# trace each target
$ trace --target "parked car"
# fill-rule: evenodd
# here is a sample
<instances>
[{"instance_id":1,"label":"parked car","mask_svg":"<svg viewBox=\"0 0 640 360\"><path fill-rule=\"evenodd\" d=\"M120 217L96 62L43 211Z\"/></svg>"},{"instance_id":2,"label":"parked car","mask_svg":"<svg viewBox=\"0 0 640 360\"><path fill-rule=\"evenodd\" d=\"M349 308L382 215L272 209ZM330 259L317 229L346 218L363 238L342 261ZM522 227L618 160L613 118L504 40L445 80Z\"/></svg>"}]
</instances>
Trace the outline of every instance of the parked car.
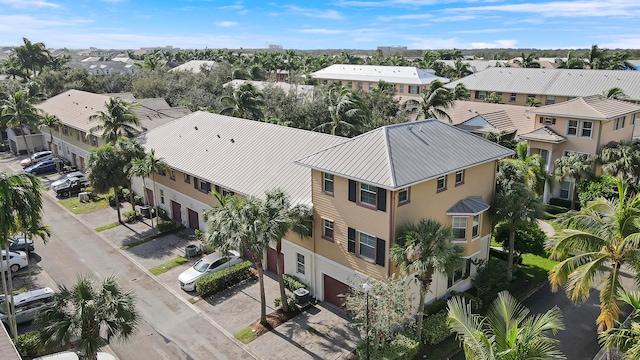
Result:
<instances>
[{"instance_id":1,"label":"parked car","mask_svg":"<svg viewBox=\"0 0 640 360\"><path fill-rule=\"evenodd\" d=\"M207 255L199 260L191 267L180 274L178 280L181 288L186 291L195 291L195 284L196 280L204 276L224 269L242 262L242 260L239 253L235 251L230 251L225 257L222 253L217 252Z\"/></svg>"},{"instance_id":2,"label":"parked car","mask_svg":"<svg viewBox=\"0 0 640 360\"><path fill-rule=\"evenodd\" d=\"M9 250L12 251L34 251L34 244L32 240L28 238L22 237L18 237L13 239L9 239Z\"/></svg>"},{"instance_id":3,"label":"parked car","mask_svg":"<svg viewBox=\"0 0 640 360\"><path fill-rule=\"evenodd\" d=\"M8 251L3 249L1 252L2 256L2 260L0 265L0 269L3 273L6 265L6 258L8 253L9 259L9 268L12 273L14 273L28 265L28 262L26 253L21 251Z\"/></svg>"},{"instance_id":4,"label":"parked car","mask_svg":"<svg viewBox=\"0 0 640 360\"><path fill-rule=\"evenodd\" d=\"M48 160L52 159L53 155L54 154L50 151L40 151L42 152L37 152L33 154L30 158L24 159L20 162L20 165L24 168L35 164L41 161Z\"/></svg>"},{"instance_id":5,"label":"parked car","mask_svg":"<svg viewBox=\"0 0 640 360\"><path fill-rule=\"evenodd\" d=\"M35 358L32 360L79 360L79 357L75 352L66 351ZM108 353L104 352L97 352L97 360L115 360L114 356Z\"/></svg>"},{"instance_id":6,"label":"parked car","mask_svg":"<svg viewBox=\"0 0 640 360\"><path fill-rule=\"evenodd\" d=\"M58 165L62 166L62 162L58 159L50 159L41 161L34 165L26 167L24 170L26 173L30 173L35 175L40 174L46 174L54 172L58 170Z\"/></svg>"},{"instance_id":7,"label":"parked car","mask_svg":"<svg viewBox=\"0 0 640 360\"><path fill-rule=\"evenodd\" d=\"M59 180L55 181L51 184L51 189L55 190L58 187L63 184L67 183L71 179L75 178L81 180L81 181L86 183L87 181L85 174L79 171L75 171L70 173L69 173L64 176Z\"/></svg>"},{"instance_id":8,"label":"parked car","mask_svg":"<svg viewBox=\"0 0 640 360\"><path fill-rule=\"evenodd\" d=\"M72 178L67 181L61 185L54 189L56 196L63 197L68 197L74 194L81 192L86 186L86 182L81 180L77 178Z\"/></svg>"},{"instance_id":9,"label":"parked car","mask_svg":"<svg viewBox=\"0 0 640 360\"><path fill-rule=\"evenodd\" d=\"M53 303L54 290L46 286L46 288L38 289L24 292L13 296L8 299L10 305L15 307L16 322L19 324L31 321L35 318L39 311ZM3 302L0 306L0 321L6 324L8 323L8 317L6 313L6 307Z\"/></svg>"}]
</instances>

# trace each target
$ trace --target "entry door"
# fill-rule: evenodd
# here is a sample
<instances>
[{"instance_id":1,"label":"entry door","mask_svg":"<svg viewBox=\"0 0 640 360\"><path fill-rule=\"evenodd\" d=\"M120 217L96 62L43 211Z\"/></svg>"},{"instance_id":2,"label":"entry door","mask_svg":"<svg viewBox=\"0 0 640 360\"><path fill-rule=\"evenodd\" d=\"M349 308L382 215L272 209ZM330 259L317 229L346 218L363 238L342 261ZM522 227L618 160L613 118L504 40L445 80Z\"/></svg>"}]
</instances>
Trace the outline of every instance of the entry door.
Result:
<instances>
[{"instance_id":1,"label":"entry door","mask_svg":"<svg viewBox=\"0 0 640 360\"><path fill-rule=\"evenodd\" d=\"M72 153L72 163L74 167L77 167L77 155L74 153Z\"/></svg>"},{"instance_id":2,"label":"entry door","mask_svg":"<svg viewBox=\"0 0 640 360\"><path fill-rule=\"evenodd\" d=\"M171 199L172 216L173 220L174 220L180 224L181 222L182 224L181 213L181 205L178 203L172 200Z\"/></svg>"},{"instance_id":3,"label":"entry door","mask_svg":"<svg viewBox=\"0 0 640 360\"><path fill-rule=\"evenodd\" d=\"M154 202L153 190L146 188L147 197L148 201L148 204L153 207L155 205Z\"/></svg>"},{"instance_id":4,"label":"entry door","mask_svg":"<svg viewBox=\"0 0 640 360\"><path fill-rule=\"evenodd\" d=\"M269 248L267 251L267 270L269 270L277 274L277 253L275 249ZM281 254L281 267L284 271L284 254L285 253Z\"/></svg>"},{"instance_id":5,"label":"entry door","mask_svg":"<svg viewBox=\"0 0 640 360\"><path fill-rule=\"evenodd\" d=\"M199 229L199 216L197 212L193 210L189 209L186 210L188 210L189 228L194 229Z\"/></svg>"}]
</instances>

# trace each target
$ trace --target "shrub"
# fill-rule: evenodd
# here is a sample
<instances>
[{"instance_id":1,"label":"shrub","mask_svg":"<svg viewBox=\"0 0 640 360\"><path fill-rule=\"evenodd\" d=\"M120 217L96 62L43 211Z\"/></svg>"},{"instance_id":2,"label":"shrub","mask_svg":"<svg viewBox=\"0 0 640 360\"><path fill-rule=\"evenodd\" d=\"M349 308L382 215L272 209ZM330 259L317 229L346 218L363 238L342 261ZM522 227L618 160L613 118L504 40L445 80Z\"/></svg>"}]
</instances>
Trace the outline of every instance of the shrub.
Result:
<instances>
[{"instance_id":1,"label":"shrub","mask_svg":"<svg viewBox=\"0 0 640 360\"><path fill-rule=\"evenodd\" d=\"M496 297L497 293L508 288L510 284L506 275L506 262L491 257L490 260L478 267L477 275L473 281L473 285L484 304L490 303Z\"/></svg>"},{"instance_id":2,"label":"shrub","mask_svg":"<svg viewBox=\"0 0 640 360\"><path fill-rule=\"evenodd\" d=\"M617 190L616 177L605 174L600 176L595 177L581 181L578 185L578 197L581 204L585 204L590 201L603 197L607 199L613 199L617 198Z\"/></svg>"},{"instance_id":3,"label":"shrub","mask_svg":"<svg viewBox=\"0 0 640 360\"><path fill-rule=\"evenodd\" d=\"M515 249L516 253L529 253L541 256L545 256L544 243L547 238L546 234L542 230L537 223L530 222L519 225L515 232ZM508 249L509 228L505 222L500 222L494 229L494 237L496 242L501 243Z\"/></svg>"},{"instance_id":4,"label":"shrub","mask_svg":"<svg viewBox=\"0 0 640 360\"><path fill-rule=\"evenodd\" d=\"M158 225L158 229L160 233L168 232L172 230L176 227L176 223L172 221L168 221L170 222L160 223Z\"/></svg>"},{"instance_id":5,"label":"shrub","mask_svg":"<svg viewBox=\"0 0 640 360\"><path fill-rule=\"evenodd\" d=\"M439 343L443 341L451 335L451 332L447 322L447 317L448 315L446 310L439 311L440 312L426 316L423 321L423 325L422 340L424 344L429 344L434 345Z\"/></svg>"},{"instance_id":6,"label":"shrub","mask_svg":"<svg viewBox=\"0 0 640 360\"><path fill-rule=\"evenodd\" d=\"M128 188L124 188L121 190L123 198L127 201L130 199L130 192Z\"/></svg>"},{"instance_id":7,"label":"shrub","mask_svg":"<svg viewBox=\"0 0 640 360\"><path fill-rule=\"evenodd\" d=\"M288 294L287 295L287 299L288 307L289 309L293 309L297 303L297 301L292 295ZM274 299L274 307L276 308L280 308L282 304L281 298L279 297L278 297Z\"/></svg>"},{"instance_id":8,"label":"shrub","mask_svg":"<svg viewBox=\"0 0 640 360\"><path fill-rule=\"evenodd\" d=\"M552 198L549 200L549 204L552 205L563 207L569 209L571 208L571 201L569 200L557 198ZM576 210L580 210L580 204L577 200L576 203Z\"/></svg>"},{"instance_id":9,"label":"shrub","mask_svg":"<svg viewBox=\"0 0 640 360\"><path fill-rule=\"evenodd\" d=\"M213 294L223 290L231 286L239 283L253 276L251 271L252 263L248 261L246 261L223 270L210 274L204 276L196 281L195 287L197 292L202 296Z\"/></svg>"},{"instance_id":10,"label":"shrub","mask_svg":"<svg viewBox=\"0 0 640 360\"><path fill-rule=\"evenodd\" d=\"M15 343L16 348L23 359L31 359L39 355L42 349L41 344L40 333L37 331L31 331L26 333L19 335Z\"/></svg>"},{"instance_id":11,"label":"shrub","mask_svg":"<svg viewBox=\"0 0 640 360\"><path fill-rule=\"evenodd\" d=\"M416 357L420 349L420 344L413 335L405 332L403 332L398 334L388 341L383 342L381 346L377 347L370 346L370 359L375 360L385 360L408 359L412 359ZM364 342L357 347L356 352L359 359L366 359L366 343Z\"/></svg>"},{"instance_id":12,"label":"shrub","mask_svg":"<svg viewBox=\"0 0 640 360\"><path fill-rule=\"evenodd\" d=\"M550 214L555 215L568 212L569 210L569 208L556 205L546 204L545 207L545 211Z\"/></svg>"},{"instance_id":13,"label":"shrub","mask_svg":"<svg viewBox=\"0 0 640 360\"><path fill-rule=\"evenodd\" d=\"M167 211L162 208L158 206L155 206L154 209L154 213L155 213L157 217L161 218L161 219L166 221L170 220Z\"/></svg>"},{"instance_id":14,"label":"shrub","mask_svg":"<svg viewBox=\"0 0 640 360\"><path fill-rule=\"evenodd\" d=\"M285 287L286 288L291 291L294 291L301 288L308 289L308 285L300 281L297 277L287 274L282 274Z\"/></svg>"},{"instance_id":15,"label":"shrub","mask_svg":"<svg viewBox=\"0 0 640 360\"><path fill-rule=\"evenodd\" d=\"M424 312L425 316L428 315L437 313L447 308L447 304L446 300L442 299L438 299L424 306Z\"/></svg>"},{"instance_id":16,"label":"shrub","mask_svg":"<svg viewBox=\"0 0 640 360\"><path fill-rule=\"evenodd\" d=\"M115 197L113 189L111 189L105 196L105 197L109 203L110 206L115 206ZM119 199L120 203L124 202L125 199L124 198L121 191L118 192L119 196Z\"/></svg>"},{"instance_id":17,"label":"shrub","mask_svg":"<svg viewBox=\"0 0 640 360\"><path fill-rule=\"evenodd\" d=\"M465 302L471 302L472 310L474 312L478 311L482 308L483 304L483 299L467 292L459 292L454 291L450 292L450 294L453 298L453 296L457 296L461 297L465 299Z\"/></svg>"},{"instance_id":18,"label":"shrub","mask_svg":"<svg viewBox=\"0 0 640 360\"><path fill-rule=\"evenodd\" d=\"M135 195L134 194L134 199L135 205L142 206L143 204L143 198L141 196Z\"/></svg>"},{"instance_id":19,"label":"shrub","mask_svg":"<svg viewBox=\"0 0 640 360\"><path fill-rule=\"evenodd\" d=\"M132 222L141 219L142 216L134 210L129 210L124 212L123 211L122 215L126 220L128 222Z\"/></svg>"}]
</instances>

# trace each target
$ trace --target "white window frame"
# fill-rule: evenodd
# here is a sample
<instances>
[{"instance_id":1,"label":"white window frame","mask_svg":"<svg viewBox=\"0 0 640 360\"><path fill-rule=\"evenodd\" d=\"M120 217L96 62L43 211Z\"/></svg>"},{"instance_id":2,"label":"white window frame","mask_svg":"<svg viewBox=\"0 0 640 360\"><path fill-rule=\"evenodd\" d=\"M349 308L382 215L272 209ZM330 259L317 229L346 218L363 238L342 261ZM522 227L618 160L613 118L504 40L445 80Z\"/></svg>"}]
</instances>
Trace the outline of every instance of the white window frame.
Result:
<instances>
[{"instance_id":1,"label":"white window frame","mask_svg":"<svg viewBox=\"0 0 640 360\"><path fill-rule=\"evenodd\" d=\"M546 95L545 100L545 105L550 105L555 104L555 96L551 95Z\"/></svg>"},{"instance_id":2,"label":"white window frame","mask_svg":"<svg viewBox=\"0 0 640 360\"><path fill-rule=\"evenodd\" d=\"M477 239L480 235L479 229L480 221L480 214L475 214L477 215L473 215L472 220L472 230L471 234L472 238L472 241Z\"/></svg>"},{"instance_id":3,"label":"white window frame","mask_svg":"<svg viewBox=\"0 0 640 360\"><path fill-rule=\"evenodd\" d=\"M323 219L322 226L323 224L322 237L325 239L332 241L334 240L334 221L327 219ZM329 230L330 232L330 236L326 234Z\"/></svg>"},{"instance_id":4,"label":"white window frame","mask_svg":"<svg viewBox=\"0 0 640 360\"><path fill-rule=\"evenodd\" d=\"M458 266L447 281L451 280L451 285L447 287L449 289L465 279L467 279L470 275L467 271L467 264L470 263L471 259L469 258L463 258L459 267ZM469 269L470 273L471 269Z\"/></svg>"},{"instance_id":5,"label":"white window frame","mask_svg":"<svg viewBox=\"0 0 640 360\"><path fill-rule=\"evenodd\" d=\"M420 90L419 86L417 85L409 85L409 89L408 89L410 94L419 94Z\"/></svg>"},{"instance_id":6,"label":"white window frame","mask_svg":"<svg viewBox=\"0 0 640 360\"><path fill-rule=\"evenodd\" d=\"M625 124L625 121L626 117L624 116L616 118L613 121L613 131L616 131L624 128Z\"/></svg>"},{"instance_id":7,"label":"white window frame","mask_svg":"<svg viewBox=\"0 0 640 360\"><path fill-rule=\"evenodd\" d=\"M516 102L517 97L517 93L510 93L510 98L509 102Z\"/></svg>"},{"instance_id":8,"label":"white window frame","mask_svg":"<svg viewBox=\"0 0 640 360\"><path fill-rule=\"evenodd\" d=\"M160 196L161 204L164 204L165 203L164 198L164 193L163 189L160 189Z\"/></svg>"},{"instance_id":9,"label":"white window frame","mask_svg":"<svg viewBox=\"0 0 640 360\"><path fill-rule=\"evenodd\" d=\"M444 175L437 178L436 181L437 192L443 191L447 189L447 175ZM440 186L440 184L442 181L442 186Z\"/></svg>"},{"instance_id":10,"label":"white window frame","mask_svg":"<svg viewBox=\"0 0 640 360\"><path fill-rule=\"evenodd\" d=\"M335 186L334 179L334 175L327 173L323 173L323 192L327 193L328 194L334 194L334 184ZM329 192L327 185L329 183L331 183L331 189Z\"/></svg>"},{"instance_id":11,"label":"white window frame","mask_svg":"<svg viewBox=\"0 0 640 360\"><path fill-rule=\"evenodd\" d=\"M455 173L455 185L459 185L464 184L464 170L460 170ZM460 181L458 181L458 177L460 177Z\"/></svg>"},{"instance_id":12,"label":"white window frame","mask_svg":"<svg viewBox=\"0 0 640 360\"><path fill-rule=\"evenodd\" d=\"M547 149L539 149L539 154L542 159L543 159L545 167L549 165L550 157L550 151ZM547 156L543 156L543 151L546 155Z\"/></svg>"},{"instance_id":13,"label":"white window frame","mask_svg":"<svg viewBox=\"0 0 640 360\"><path fill-rule=\"evenodd\" d=\"M487 96L487 91L476 91L476 99L480 100L484 100Z\"/></svg>"},{"instance_id":14,"label":"white window frame","mask_svg":"<svg viewBox=\"0 0 640 360\"><path fill-rule=\"evenodd\" d=\"M358 231L358 256L375 262L376 252L376 242L377 240L375 236L362 232ZM362 250L362 246L372 249L372 256L363 255ZM363 237L367 240L363 243ZM369 244L369 240L373 242L373 244Z\"/></svg>"},{"instance_id":15,"label":"white window frame","mask_svg":"<svg viewBox=\"0 0 640 360\"><path fill-rule=\"evenodd\" d=\"M399 93L404 93L404 84L399 84Z\"/></svg>"},{"instance_id":16,"label":"white window frame","mask_svg":"<svg viewBox=\"0 0 640 360\"><path fill-rule=\"evenodd\" d=\"M170 172L170 178L171 180L175 180L175 173L174 169L171 169Z\"/></svg>"},{"instance_id":17,"label":"white window frame","mask_svg":"<svg viewBox=\"0 0 640 360\"><path fill-rule=\"evenodd\" d=\"M566 135L569 136L578 136L579 129L580 127L580 121L578 120L571 119L567 120L567 126ZM574 129L575 133L570 133L571 128L572 129ZM575 124L575 126L572 125L572 122L576 123Z\"/></svg>"},{"instance_id":18,"label":"white window frame","mask_svg":"<svg viewBox=\"0 0 640 360\"><path fill-rule=\"evenodd\" d=\"M454 238L454 242L466 242L468 223L468 216L452 216L452 230ZM456 230L461 230L465 231L463 237L457 236L456 234Z\"/></svg>"},{"instance_id":19,"label":"white window frame","mask_svg":"<svg viewBox=\"0 0 640 360\"><path fill-rule=\"evenodd\" d=\"M377 187L361 182L360 181L359 192L359 199L361 204L364 204L369 206L376 207L377 205ZM369 195L373 194L373 203L363 201L363 193L365 193Z\"/></svg>"},{"instance_id":20,"label":"white window frame","mask_svg":"<svg viewBox=\"0 0 640 360\"><path fill-rule=\"evenodd\" d=\"M398 203L400 204L404 204L409 202L409 188L405 188L398 191ZM405 200L401 199L401 197L404 192L406 195Z\"/></svg>"},{"instance_id":21,"label":"white window frame","mask_svg":"<svg viewBox=\"0 0 640 360\"><path fill-rule=\"evenodd\" d=\"M580 124L580 137L592 138L594 127L594 123L591 121L581 121ZM589 135L588 136L584 135L584 131L586 130L589 131ZM586 123L590 124L590 128L586 129L585 126Z\"/></svg>"},{"instance_id":22,"label":"white window frame","mask_svg":"<svg viewBox=\"0 0 640 360\"><path fill-rule=\"evenodd\" d=\"M542 121L544 125L553 125L555 122L555 118L549 117L542 117Z\"/></svg>"},{"instance_id":23,"label":"white window frame","mask_svg":"<svg viewBox=\"0 0 640 360\"><path fill-rule=\"evenodd\" d=\"M558 196L560 199L569 200L571 199L573 185L571 180L562 180L560 184L560 189ZM563 190L567 192L567 197L563 197L562 194ZM566 183L569 187L567 189L563 189L563 187Z\"/></svg>"},{"instance_id":24,"label":"white window frame","mask_svg":"<svg viewBox=\"0 0 640 360\"><path fill-rule=\"evenodd\" d=\"M297 253L296 254L296 271L298 274L305 275L306 271L305 257L303 254Z\"/></svg>"}]
</instances>

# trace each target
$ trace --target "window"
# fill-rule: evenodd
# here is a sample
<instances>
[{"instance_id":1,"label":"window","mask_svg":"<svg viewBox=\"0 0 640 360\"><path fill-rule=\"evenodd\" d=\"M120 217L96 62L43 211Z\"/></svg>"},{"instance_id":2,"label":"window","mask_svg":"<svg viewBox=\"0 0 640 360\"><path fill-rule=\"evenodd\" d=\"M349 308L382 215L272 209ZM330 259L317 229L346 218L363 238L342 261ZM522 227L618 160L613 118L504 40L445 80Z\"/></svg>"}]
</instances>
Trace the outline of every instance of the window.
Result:
<instances>
[{"instance_id":1,"label":"window","mask_svg":"<svg viewBox=\"0 0 640 360\"><path fill-rule=\"evenodd\" d=\"M452 232L455 240L466 240L467 218L466 216L453 216Z\"/></svg>"},{"instance_id":2,"label":"window","mask_svg":"<svg viewBox=\"0 0 640 360\"><path fill-rule=\"evenodd\" d=\"M323 238L327 239L328 240L333 240L334 238L334 222L326 219L323 219Z\"/></svg>"},{"instance_id":3,"label":"window","mask_svg":"<svg viewBox=\"0 0 640 360\"><path fill-rule=\"evenodd\" d=\"M631 117L631 125L635 125L637 119L640 118L640 114L635 114L635 115Z\"/></svg>"},{"instance_id":4,"label":"window","mask_svg":"<svg viewBox=\"0 0 640 360\"><path fill-rule=\"evenodd\" d=\"M234 196L236 194L232 191L224 188L222 188L222 197L230 196Z\"/></svg>"},{"instance_id":5,"label":"window","mask_svg":"<svg viewBox=\"0 0 640 360\"><path fill-rule=\"evenodd\" d=\"M487 92L485 91L476 91L475 94L475 99L477 99L482 100L486 98L487 94Z\"/></svg>"},{"instance_id":6,"label":"window","mask_svg":"<svg viewBox=\"0 0 640 360\"><path fill-rule=\"evenodd\" d=\"M375 251L376 237L360 232L359 233L359 255L363 257L368 259L375 260Z\"/></svg>"},{"instance_id":7,"label":"window","mask_svg":"<svg viewBox=\"0 0 640 360\"><path fill-rule=\"evenodd\" d=\"M352 89L353 87L352 81L348 81L347 86L347 88Z\"/></svg>"},{"instance_id":8,"label":"window","mask_svg":"<svg viewBox=\"0 0 640 360\"><path fill-rule=\"evenodd\" d=\"M515 93L510 93L510 100L508 101L512 102L516 102L516 98L517 94Z\"/></svg>"},{"instance_id":9,"label":"window","mask_svg":"<svg viewBox=\"0 0 640 360\"><path fill-rule=\"evenodd\" d=\"M63 126L62 129L62 133L65 135L69 135L69 128L67 126Z\"/></svg>"},{"instance_id":10,"label":"window","mask_svg":"<svg viewBox=\"0 0 640 360\"><path fill-rule=\"evenodd\" d=\"M401 189L398 193L398 203L401 204L407 203L409 200L409 192L408 188L403 188L405 189Z\"/></svg>"},{"instance_id":11,"label":"window","mask_svg":"<svg viewBox=\"0 0 640 360\"><path fill-rule=\"evenodd\" d=\"M548 166L549 164L549 150L543 149L539 149L539 154L541 157L543 161L545 166Z\"/></svg>"},{"instance_id":12,"label":"window","mask_svg":"<svg viewBox=\"0 0 640 360\"><path fill-rule=\"evenodd\" d=\"M160 196L161 204L164 204L165 203L164 198L164 192L161 188L160 190Z\"/></svg>"},{"instance_id":13,"label":"window","mask_svg":"<svg viewBox=\"0 0 640 360\"><path fill-rule=\"evenodd\" d=\"M527 100L531 99L534 100L536 99L536 95L534 94L528 94L527 96Z\"/></svg>"},{"instance_id":14,"label":"window","mask_svg":"<svg viewBox=\"0 0 640 360\"><path fill-rule=\"evenodd\" d=\"M184 176L184 181L185 183L189 183L191 182L191 178L190 175L185 173Z\"/></svg>"},{"instance_id":15,"label":"window","mask_svg":"<svg viewBox=\"0 0 640 360\"><path fill-rule=\"evenodd\" d=\"M495 93L497 97L501 102L502 100L503 93L502 92L499 92Z\"/></svg>"},{"instance_id":16,"label":"window","mask_svg":"<svg viewBox=\"0 0 640 360\"><path fill-rule=\"evenodd\" d=\"M581 137L588 137L590 138L592 136L593 122L589 121L582 121L581 124L582 124L581 129Z\"/></svg>"},{"instance_id":17,"label":"window","mask_svg":"<svg viewBox=\"0 0 640 360\"><path fill-rule=\"evenodd\" d=\"M461 281L469 277L471 270L471 259L463 259L460 264L460 265L453 273L448 279L448 288L449 288Z\"/></svg>"},{"instance_id":18,"label":"window","mask_svg":"<svg viewBox=\"0 0 640 360\"><path fill-rule=\"evenodd\" d=\"M455 183L456 185L460 185L464 183L464 170L461 170L455 173Z\"/></svg>"},{"instance_id":19,"label":"window","mask_svg":"<svg viewBox=\"0 0 640 360\"><path fill-rule=\"evenodd\" d=\"M399 84L399 93L404 93L404 84Z\"/></svg>"},{"instance_id":20,"label":"window","mask_svg":"<svg viewBox=\"0 0 640 360\"><path fill-rule=\"evenodd\" d=\"M410 85L409 88L409 93L412 94L418 94L419 92L419 87L416 85Z\"/></svg>"},{"instance_id":21,"label":"window","mask_svg":"<svg viewBox=\"0 0 640 360\"><path fill-rule=\"evenodd\" d=\"M477 238L479 235L479 214L473 216L472 225L472 239Z\"/></svg>"},{"instance_id":22,"label":"window","mask_svg":"<svg viewBox=\"0 0 640 360\"><path fill-rule=\"evenodd\" d=\"M578 126L578 121L576 120L568 120L567 129L567 135L574 136L578 135L577 134Z\"/></svg>"},{"instance_id":23,"label":"window","mask_svg":"<svg viewBox=\"0 0 640 360\"><path fill-rule=\"evenodd\" d=\"M623 116L624 117L619 117L615 119L614 120L613 130L615 131L620 129L624 128L625 124L625 117Z\"/></svg>"},{"instance_id":24,"label":"window","mask_svg":"<svg viewBox=\"0 0 640 360\"><path fill-rule=\"evenodd\" d=\"M446 184L447 176L445 175L438 178L437 179L437 191L442 191L446 190Z\"/></svg>"},{"instance_id":25,"label":"window","mask_svg":"<svg viewBox=\"0 0 640 360\"><path fill-rule=\"evenodd\" d=\"M296 269L297 273L304 275L305 273L305 259L304 255L297 253L296 255L297 261L297 265Z\"/></svg>"},{"instance_id":26,"label":"window","mask_svg":"<svg viewBox=\"0 0 640 360\"><path fill-rule=\"evenodd\" d=\"M166 172L165 170L161 168L162 169L158 169L157 174L161 175L162 176L166 176Z\"/></svg>"},{"instance_id":27,"label":"window","mask_svg":"<svg viewBox=\"0 0 640 360\"><path fill-rule=\"evenodd\" d=\"M373 86L371 82L368 82L368 90L370 90L374 87Z\"/></svg>"},{"instance_id":28,"label":"window","mask_svg":"<svg viewBox=\"0 0 640 360\"><path fill-rule=\"evenodd\" d=\"M95 147L99 146L98 145L98 140L96 136L91 136L91 145Z\"/></svg>"},{"instance_id":29,"label":"window","mask_svg":"<svg viewBox=\"0 0 640 360\"><path fill-rule=\"evenodd\" d=\"M80 135L81 139L83 143L89 143L89 141L88 137L87 137L85 132L81 132Z\"/></svg>"},{"instance_id":30,"label":"window","mask_svg":"<svg viewBox=\"0 0 640 360\"><path fill-rule=\"evenodd\" d=\"M356 83L358 84L357 85L358 89L362 89L363 85L364 84L360 81Z\"/></svg>"},{"instance_id":31,"label":"window","mask_svg":"<svg viewBox=\"0 0 640 360\"><path fill-rule=\"evenodd\" d=\"M569 200L571 195L571 191L572 183L569 181L562 181L561 184L559 198Z\"/></svg>"},{"instance_id":32,"label":"window","mask_svg":"<svg viewBox=\"0 0 640 360\"><path fill-rule=\"evenodd\" d=\"M546 95L545 101L545 105L550 105L555 103L555 96L551 95Z\"/></svg>"},{"instance_id":33,"label":"window","mask_svg":"<svg viewBox=\"0 0 640 360\"><path fill-rule=\"evenodd\" d=\"M203 192L208 193L210 192L211 187L210 183L209 183L205 181L200 181L199 188L199 190Z\"/></svg>"},{"instance_id":34,"label":"window","mask_svg":"<svg viewBox=\"0 0 640 360\"><path fill-rule=\"evenodd\" d=\"M360 183L360 202L368 205L375 206L376 206L376 197L377 187L363 183Z\"/></svg>"},{"instance_id":35,"label":"window","mask_svg":"<svg viewBox=\"0 0 640 360\"><path fill-rule=\"evenodd\" d=\"M542 117L540 122L546 125L554 125L556 123L556 119L555 118L547 117Z\"/></svg>"},{"instance_id":36,"label":"window","mask_svg":"<svg viewBox=\"0 0 640 360\"><path fill-rule=\"evenodd\" d=\"M78 131L76 131L76 138L79 142L80 138L80 132Z\"/></svg>"},{"instance_id":37,"label":"window","mask_svg":"<svg viewBox=\"0 0 640 360\"><path fill-rule=\"evenodd\" d=\"M175 172L172 168L170 171L170 178L171 180L175 180Z\"/></svg>"},{"instance_id":38,"label":"window","mask_svg":"<svg viewBox=\"0 0 640 360\"><path fill-rule=\"evenodd\" d=\"M334 190L334 178L333 174L323 173L323 190L324 192L329 194L333 194Z\"/></svg>"}]
</instances>

